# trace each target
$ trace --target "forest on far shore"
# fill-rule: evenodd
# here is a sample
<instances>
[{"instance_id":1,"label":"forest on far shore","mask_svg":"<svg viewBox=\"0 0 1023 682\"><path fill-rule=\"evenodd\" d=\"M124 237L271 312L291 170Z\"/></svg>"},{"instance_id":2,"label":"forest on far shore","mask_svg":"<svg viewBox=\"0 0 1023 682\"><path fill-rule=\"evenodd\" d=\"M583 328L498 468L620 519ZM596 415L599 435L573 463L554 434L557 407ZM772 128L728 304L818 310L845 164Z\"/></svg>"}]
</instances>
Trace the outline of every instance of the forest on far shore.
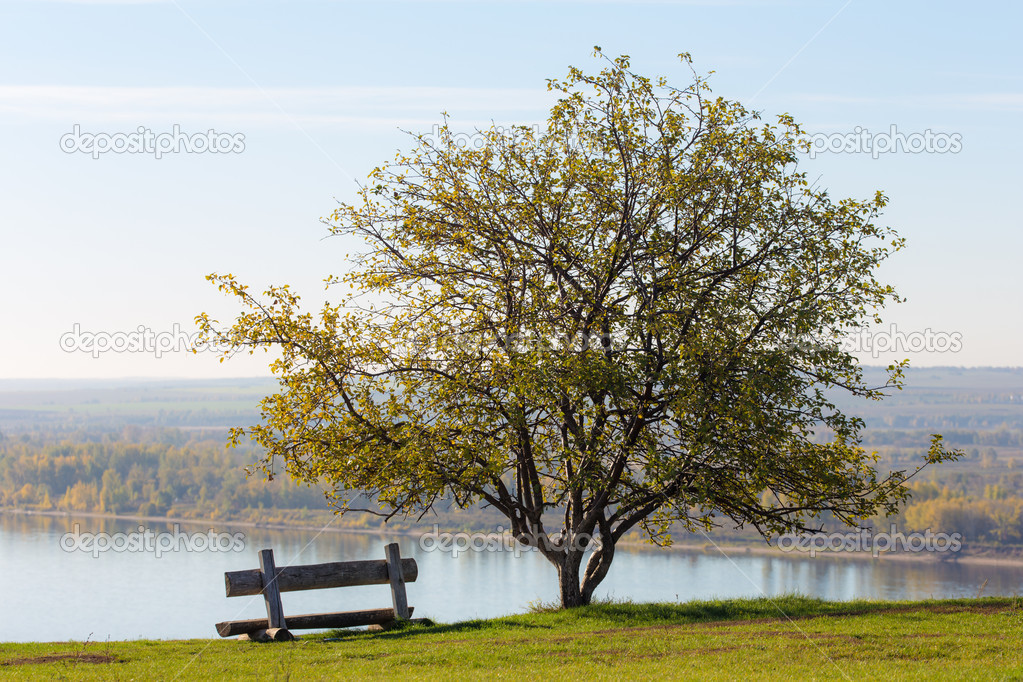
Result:
<instances>
[{"instance_id":1,"label":"forest on far shore","mask_svg":"<svg viewBox=\"0 0 1023 682\"><path fill-rule=\"evenodd\" d=\"M321 489L299 484L280 474L270 483L258 471L250 477L245 471L259 462L261 453L248 444L233 450L225 447L228 426L252 424L258 417L258 399L274 390L273 381L252 379L196 382L52 383L38 387L0 382L0 508L309 525L321 525L333 517ZM931 433L942 433L949 447L960 448L967 454L961 461L930 467L910 482L913 497L896 518L872 519L874 527L887 530L892 522L903 532L961 533L967 550L1023 549L1023 370L929 368L909 372L906 389L879 403L838 403L848 412L864 417L864 447L878 451L880 468L909 469L921 461ZM445 508L420 520L395 517L388 528L429 530L435 523L445 530L493 530L502 525L502 516L486 509ZM379 516L352 513L332 525L350 528L375 528L383 521ZM725 539L754 540L750 531L734 531L726 526L712 533ZM684 533L675 535L676 541L686 541Z\"/></svg>"}]
</instances>

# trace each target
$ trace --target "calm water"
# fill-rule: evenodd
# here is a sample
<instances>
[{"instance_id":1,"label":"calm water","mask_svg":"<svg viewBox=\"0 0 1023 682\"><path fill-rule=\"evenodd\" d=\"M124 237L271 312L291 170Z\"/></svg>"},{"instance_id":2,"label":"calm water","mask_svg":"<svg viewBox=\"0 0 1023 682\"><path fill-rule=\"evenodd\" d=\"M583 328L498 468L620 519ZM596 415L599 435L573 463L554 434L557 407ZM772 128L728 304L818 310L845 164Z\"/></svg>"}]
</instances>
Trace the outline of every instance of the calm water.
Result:
<instances>
[{"instance_id":1,"label":"calm water","mask_svg":"<svg viewBox=\"0 0 1023 682\"><path fill-rule=\"evenodd\" d=\"M154 552L129 551L93 553L61 549L61 538L77 524L80 533L138 533L138 523L101 519L0 515L0 572L4 617L0 626L0 641L38 641L216 637L214 622L266 616L261 596L225 598L223 572L258 567L258 550L272 546L278 565L383 558L383 544L397 540L403 555L417 559L419 579L408 585L409 600L417 615L447 622L524 612L532 601L554 601L557 595L554 568L535 553L469 552L454 557L449 553L422 550L418 538L336 533L288 532L217 525L217 533L244 533L241 551L170 551L157 558ZM615 562L596 596L648 601L671 601L718 597L774 595L796 592L838 601L857 598L904 599L975 596L985 580L984 595L1023 593L1023 571L1015 567L802 558L657 550L617 551ZM387 585L284 593L285 614L388 607L391 601ZM181 524L180 533L207 533L210 525ZM174 533L173 524L147 524L154 533ZM223 535L220 546L228 548L232 541Z\"/></svg>"}]
</instances>

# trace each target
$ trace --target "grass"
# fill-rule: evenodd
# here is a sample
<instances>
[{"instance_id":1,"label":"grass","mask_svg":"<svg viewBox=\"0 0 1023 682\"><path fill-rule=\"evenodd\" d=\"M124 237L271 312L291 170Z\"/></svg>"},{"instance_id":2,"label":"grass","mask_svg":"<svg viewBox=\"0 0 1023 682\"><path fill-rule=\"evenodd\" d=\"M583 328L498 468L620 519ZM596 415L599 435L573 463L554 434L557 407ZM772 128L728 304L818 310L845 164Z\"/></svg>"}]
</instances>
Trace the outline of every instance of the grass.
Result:
<instances>
[{"instance_id":1,"label":"grass","mask_svg":"<svg viewBox=\"0 0 1023 682\"><path fill-rule=\"evenodd\" d=\"M387 632L340 631L307 635L288 643L257 644L226 640L137 641L98 643L33 643L0 645L0 678L33 680L224 679L304 680L351 678L484 679L562 678L584 676L602 679L1023 679L1023 601L1011 598L906 602L832 602L795 596L772 599L739 599L668 604L607 603L566 611L537 607L533 613L491 620L429 626L411 625Z\"/></svg>"}]
</instances>

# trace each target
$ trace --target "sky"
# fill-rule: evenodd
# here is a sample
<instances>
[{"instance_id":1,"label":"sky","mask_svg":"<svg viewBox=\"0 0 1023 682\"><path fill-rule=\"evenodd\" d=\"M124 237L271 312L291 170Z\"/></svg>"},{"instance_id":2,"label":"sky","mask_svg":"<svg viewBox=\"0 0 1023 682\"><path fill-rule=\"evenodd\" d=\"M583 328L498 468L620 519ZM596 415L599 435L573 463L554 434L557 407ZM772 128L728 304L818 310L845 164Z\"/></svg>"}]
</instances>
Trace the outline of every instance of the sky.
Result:
<instances>
[{"instance_id":1,"label":"sky","mask_svg":"<svg viewBox=\"0 0 1023 682\"><path fill-rule=\"evenodd\" d=\"M800 168L835 197L869 198L880 189L891 199L881 222L896 229L908 242L878 273L908 300L884 310L885 323L854 349L867 365L909 358L913 366L1023 366L1023 220L1019 209L1023 52L1018 36L1023 5L1008 2L738 1L376 1L0 0L0 378L230 377L268 375L265 354L219 362L213 353L187 353L201 311L228 323L240 309L204 278L211 272L232 273L257 292L272 284L290 284L313 309L324 299L323 277L344 272L352 245L328 236L321 219L354 196L358 180L411 144L408 132L430 133L446 111L455 130L501 124L542 125L552 101L545 79L565 77L569 66L598 71L593 45L611 56L628 54L635 72L686 86L692 77L676 56L689 51L696 72L709 75L713 92L761 112L766 121L790 113L812 136L816 151L800 160ZM166 153L99 150L105 142L123 144L133 133L170 148ZM145 351L119 352L99 348L125 343L132 334L147 339Z\"/></svg>"}]
</instances>

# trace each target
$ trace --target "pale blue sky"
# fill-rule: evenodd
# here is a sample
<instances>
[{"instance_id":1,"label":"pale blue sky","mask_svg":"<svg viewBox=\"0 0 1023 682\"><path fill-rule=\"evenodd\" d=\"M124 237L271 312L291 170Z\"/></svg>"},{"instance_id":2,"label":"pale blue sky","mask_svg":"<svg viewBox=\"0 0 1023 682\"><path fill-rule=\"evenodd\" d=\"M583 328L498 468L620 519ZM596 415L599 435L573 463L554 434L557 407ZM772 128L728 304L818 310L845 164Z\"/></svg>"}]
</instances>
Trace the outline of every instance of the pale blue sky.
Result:
<instances>
[{"instance_id":1,"label":"pale blue sky","mask_svg":"<svg viewBox=\"0 0 1023 682\"><path fill-rule=\"evenodd\" d=\"M454 126L542 122L550 102L544 79L564 76L569 64L596 71L593 44L611 55L630 54L636 71L687 85L690 76L674 55L691 51L697 71L712 71L714 93L742 101L771 117L787 111L814 134L847 134L859 127L874 133L957 136L961 149L954 153L824 153L801 164L836 196L867 197L880 188L892 199L884 219L910 242L881 273L910 300L885 314L900 334L958 334L959 352L862 354L871 365L909 356L915 365L1023 365L1023 226L1018 207L1023 68L1018 33L1023 12L1016 3L887 2L586 2L365 2L129 2L0 0L0 320L0 377L238 376L266 373L264 356L220 365L210 355L64 352L60 342L74 327L91 332L194 333L193 316L204 310L228 321L236 307L203 279L211 271L233 272L257 289L271 283L292 283L312 304L322 296L321 277L343 270L347 245L327 239L319 221L375 166L409 144L398 128L429 132L446 109ZM88 133L172 132L244 135L241 154L65 154L59 141L76 126Z\"/></svg>"}]
</instances>

